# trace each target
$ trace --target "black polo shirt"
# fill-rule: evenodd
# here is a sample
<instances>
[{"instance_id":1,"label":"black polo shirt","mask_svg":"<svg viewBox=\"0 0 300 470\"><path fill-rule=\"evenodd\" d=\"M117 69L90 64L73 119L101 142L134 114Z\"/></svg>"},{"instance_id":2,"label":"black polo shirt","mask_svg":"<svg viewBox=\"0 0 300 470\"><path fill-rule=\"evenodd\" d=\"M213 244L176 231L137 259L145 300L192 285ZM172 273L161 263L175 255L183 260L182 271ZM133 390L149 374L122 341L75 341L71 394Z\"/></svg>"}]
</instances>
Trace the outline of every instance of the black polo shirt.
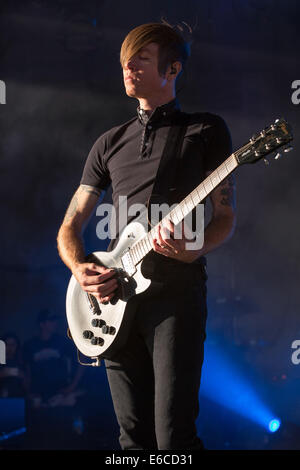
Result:
<instances>
[{"instance_id":1,"label":"black polo shirt","mask_svg":"<svg viewBox=\"0 0 300 470\"><path fill-rule=\"evenodd\" d=\"M150 197L158 167L167 138L170 127L174 120L175 115L181 115L183 120L189 119L181 151L181 164L180 179L177 184L179 190L178 195L183 198L205 179L205 172L214 170L219 165L232 153L231 138L227 127L222 117L209 113L182 113L178 101L174 99L168 103L156 108L149 117L139 106L137 110L137 116L121 125L114 127L99 137L93 146L86 161L81 180L81 184L89 185L105 191L112 184L112 196L118 222L119 196L127 196L128 209L132 204L140 203L146 205ZM117 239L111 242L109 250L116 245ZM131 221L131 217L127 217L127 224Z\"/></svg>"}]
</instances>

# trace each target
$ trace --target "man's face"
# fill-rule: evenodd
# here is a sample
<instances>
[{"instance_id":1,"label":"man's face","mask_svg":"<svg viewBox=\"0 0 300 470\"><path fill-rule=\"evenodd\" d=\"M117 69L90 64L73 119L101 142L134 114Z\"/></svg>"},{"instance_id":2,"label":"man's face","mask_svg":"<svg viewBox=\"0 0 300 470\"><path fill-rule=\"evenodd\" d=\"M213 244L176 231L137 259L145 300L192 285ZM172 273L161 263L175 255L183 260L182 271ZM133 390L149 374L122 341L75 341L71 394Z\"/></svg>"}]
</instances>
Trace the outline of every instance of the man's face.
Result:
<instances>
[{"instance_id":1,"label":"man's face","mask_svg":"<svg viewBox=\"0 0 300 470\"><path fill-rule=\"evenodd\" d=\"M147 98L156 93L162 91L168 81L158 74L158 56L159 46L155 43L151 43L144 47L124 64L123 69L123 76L126 92L128 96L136 98Z\"/></svg>"}]
</instances>

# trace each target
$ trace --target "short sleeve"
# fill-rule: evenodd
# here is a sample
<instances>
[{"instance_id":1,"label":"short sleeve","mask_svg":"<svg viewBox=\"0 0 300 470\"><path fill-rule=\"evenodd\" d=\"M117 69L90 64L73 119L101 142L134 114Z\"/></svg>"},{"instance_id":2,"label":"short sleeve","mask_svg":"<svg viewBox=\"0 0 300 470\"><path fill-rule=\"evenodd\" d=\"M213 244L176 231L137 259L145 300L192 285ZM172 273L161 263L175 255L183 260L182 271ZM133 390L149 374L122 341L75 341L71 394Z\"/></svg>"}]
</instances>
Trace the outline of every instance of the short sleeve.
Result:
<instances>
[{"instance_id":1,"label":"short sleeve","mask_svg":"<svg viewBox=\"0 0 300 470\"><path fill-rule=\"evenodd\" d=\"M204 134L205 146L205 163L204 167L206 172L213 171L220 165L232 154L232 142L230 133L228 128L224 120L219 116L211 114L208 114L208 117L203 129Z\"/></svg>"},{"instance_id":2,"label":"short sleeve","mask_svg":"<svg viewBox=\"0 0 300 470\"><path fill-rule=\"evenodd\" d=\"M80 183L81 184L89 185L101 189L106 190L111 182L109 172L105 163L106 143L106 134L101 135L94 144L89 153L84 167L82 177Z\"/></svg>"}]
</instances>

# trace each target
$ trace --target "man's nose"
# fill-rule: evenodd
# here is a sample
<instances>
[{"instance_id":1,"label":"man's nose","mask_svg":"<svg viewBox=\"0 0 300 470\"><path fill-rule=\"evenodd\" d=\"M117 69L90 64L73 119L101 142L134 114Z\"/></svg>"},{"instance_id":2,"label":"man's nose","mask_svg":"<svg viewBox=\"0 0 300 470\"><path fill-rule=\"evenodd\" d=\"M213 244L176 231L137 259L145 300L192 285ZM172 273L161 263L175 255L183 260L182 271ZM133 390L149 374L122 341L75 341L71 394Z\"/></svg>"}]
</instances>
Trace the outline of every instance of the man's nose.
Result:
<instances>
[{"instance_id":1,"label":"man's nose","mask_svg":"<svg viewBox=\"0 0 300 470\"><path fill-rule=\"evenodd\" d=\"M136 66L135 60L132 58L130 58L125 64L125 68L126 68L130 70L134 70Z\"/></svg>"}]
</instances>

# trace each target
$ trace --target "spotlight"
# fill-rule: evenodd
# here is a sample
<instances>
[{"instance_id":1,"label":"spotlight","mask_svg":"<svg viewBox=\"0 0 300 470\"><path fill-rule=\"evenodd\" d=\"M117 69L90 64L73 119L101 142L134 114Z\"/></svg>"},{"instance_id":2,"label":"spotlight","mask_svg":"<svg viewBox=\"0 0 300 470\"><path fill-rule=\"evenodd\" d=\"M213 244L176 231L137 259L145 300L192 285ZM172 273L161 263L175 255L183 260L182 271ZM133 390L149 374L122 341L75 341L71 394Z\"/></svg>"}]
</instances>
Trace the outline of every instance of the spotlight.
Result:
<instances>
[{"instance_id":1,"label":"spotlight","mask_svg":"<svg viewBox=\"0 0 300 470\"><path fill-rule=\"evenodd\" d=\"M279 419L272 419L269 423L268 427L270 432L276 432L280 427L281 423Z\"/></svg>"}]
</instances>

